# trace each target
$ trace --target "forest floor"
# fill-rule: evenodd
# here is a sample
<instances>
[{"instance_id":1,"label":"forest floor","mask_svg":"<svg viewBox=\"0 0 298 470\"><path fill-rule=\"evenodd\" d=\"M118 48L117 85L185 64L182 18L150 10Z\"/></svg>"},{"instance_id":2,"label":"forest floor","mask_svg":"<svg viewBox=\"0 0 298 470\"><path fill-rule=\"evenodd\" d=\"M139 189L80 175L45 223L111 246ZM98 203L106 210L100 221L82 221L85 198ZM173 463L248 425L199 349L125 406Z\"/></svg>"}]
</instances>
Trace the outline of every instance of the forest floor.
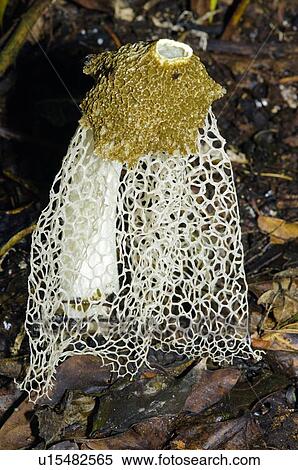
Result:
<instances>
[{"instance_id":1,"label":"forest floor","mask_svg":"<svg viewBox=\"0 0 298 470\"><path fill-rule=\"evenodd\" d=\"M210 1L130 0L122 10L118 1L85 0L29 1L15 0L8 3L2 22L0 61L0 449L298 449L298 241L298 189L297 185L298 113L298 18L295 0L218 1L215 13L210 12ZM220 131L227 142L227 150L232 162L239 201L246 270L249 289L250 331L253 346L264 351L263 359L257 363L240 360L232 366L220 367L207 361L207 371L201 363L170 355L157 354L154 361L157 368L143 370L132 380L114 380L108 368L102 367L94 356L72 357L59 366L51 400L44 399L33 405L15 383L23 377L29 362L29 347L24 328L30 260L31 233L41 211L47 203L49 190L80 117L78 105L93 82L81 72L87 55L115 49L128 42L151 41L161 38L170 38L186 42L202 60L211 76L228 90L225 97L213 105ZM5 56L9 42L16 34L25 12L32 10L34 3L42 6L19 50Z\"/></svg>"}]
</instances>

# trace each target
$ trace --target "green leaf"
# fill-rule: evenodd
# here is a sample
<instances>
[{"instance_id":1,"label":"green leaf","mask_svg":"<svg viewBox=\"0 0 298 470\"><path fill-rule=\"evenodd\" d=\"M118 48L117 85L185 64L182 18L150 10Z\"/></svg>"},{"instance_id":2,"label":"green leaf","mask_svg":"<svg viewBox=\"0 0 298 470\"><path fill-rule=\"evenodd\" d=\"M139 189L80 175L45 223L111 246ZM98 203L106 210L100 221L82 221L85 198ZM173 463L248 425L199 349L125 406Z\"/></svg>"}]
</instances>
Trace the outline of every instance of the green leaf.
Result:
<instances>
[{"instance_id":1,"label":"green leaf","mask_svg":"<svg viewBox=\"0 0 298 470\"><path fill-rule=\"evenodd\" d=\"M210 0L210 11L213 11L211 12L215 11L217 6L218 0Z\"/></svg>"},{"instance_id":2,"label":"green leaf","mask_svg":"<svg viewBox=\"0 0 298 470\"><path fill-rule=\"evenodd\" d=\"M210 0L210 12L212 13L216 10L218 2L218 0ZM214 14L210 15L209 22L212 23L214 15L212 15Z\"/></svg>"}]
</instances>

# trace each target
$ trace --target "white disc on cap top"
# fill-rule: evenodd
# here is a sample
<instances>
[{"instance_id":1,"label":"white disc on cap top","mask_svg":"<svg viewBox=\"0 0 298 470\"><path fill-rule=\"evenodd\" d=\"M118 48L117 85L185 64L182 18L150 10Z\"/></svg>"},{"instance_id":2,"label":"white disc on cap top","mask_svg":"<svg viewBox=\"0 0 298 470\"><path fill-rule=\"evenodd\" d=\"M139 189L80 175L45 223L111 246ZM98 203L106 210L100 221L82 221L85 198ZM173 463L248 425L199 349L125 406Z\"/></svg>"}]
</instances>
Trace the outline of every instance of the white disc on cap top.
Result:
<instances>
[{"instance_id":1,"label":"white disc on cap top","mask_svg":"<svg viewBox=\"0 0 298 470\"><path fill-rule=\"evenodd\" d=\"M156 44L156 52L160 60L165 61L171 62L190 58L192 56L193 52L192 48L188 45L177 41L166 39L160 39Z\"/></svg>"}]
</instances>

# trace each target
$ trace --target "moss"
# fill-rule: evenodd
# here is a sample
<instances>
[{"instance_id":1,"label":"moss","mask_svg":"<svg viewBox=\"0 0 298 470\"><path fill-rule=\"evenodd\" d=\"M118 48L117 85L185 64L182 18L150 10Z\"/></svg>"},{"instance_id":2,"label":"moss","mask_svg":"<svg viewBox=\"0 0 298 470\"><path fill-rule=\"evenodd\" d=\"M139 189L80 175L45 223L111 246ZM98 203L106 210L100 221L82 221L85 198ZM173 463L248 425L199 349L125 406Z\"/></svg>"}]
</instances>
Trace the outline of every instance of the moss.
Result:
<instances>
[{"instance_id":1,"label":"moss","mask_svg":"<svg viewBox=\"0 0 298 470\"><path fill-rule=\"evenodd\" d=\"M156 50L156 43L142 43L124 45L117 52L106 52L90 58L84 69L85 73L93 76L96 82L85 98L81 105L83 112L81 123L92 128L94 133L95 153L105 159L117 160L123 163L127 162L131 167L142 155L165 153L169 155L186 155L197 151L197 138L198 128L203 127L207 112L213 101L223 96L225 90L209 76L199 58L194 55L173 60L162 60Z\"/></svg>"}]
</instances>

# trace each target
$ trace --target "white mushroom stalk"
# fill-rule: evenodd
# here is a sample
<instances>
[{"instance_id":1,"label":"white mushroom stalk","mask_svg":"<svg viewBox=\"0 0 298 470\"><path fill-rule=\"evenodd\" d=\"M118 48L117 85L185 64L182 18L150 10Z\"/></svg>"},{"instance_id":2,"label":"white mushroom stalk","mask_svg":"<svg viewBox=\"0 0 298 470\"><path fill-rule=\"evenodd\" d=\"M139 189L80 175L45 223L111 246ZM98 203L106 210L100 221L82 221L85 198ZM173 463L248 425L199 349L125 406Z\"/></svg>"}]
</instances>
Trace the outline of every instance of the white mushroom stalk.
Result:
<instances>
[{"instance_id":1,"label":"white mushroom stalk","mask_svg":"<svg viewBox=\"0 0 298 470\"><path fill-rule=\"evenodd\" d=\"M65 292L64 300L83 299L88 299L98 291L106 295L119 290L119 285L116 248L116 218L117 196L119 187L122 164L117 162L109 162L95 157L88 167L88 159L91 159L86 154L82 163L68 184L69 198L63 209L63 217L64 245L61 251L61 270L59 275L61 284ZM73 141L84 136L84 132L80 127ZM81 214L81 218L77 218L74 224L73 214ZM92 143L85 137L88 148Z\"/></svg>"},{"instance_id":2,"label":"white mushroom stalk","mask_svg":"<svg viewBox=\"0 0 298 470\"><path fill-rule=\"evenodd\" d=\"M58 363L73 354L93 354L98 356L120 376L136 374L142 365L150 366L147 356L150 350L174 351L192 358L210 358L218 363L231 362L237 357L259 357L251 348L248 333L247 287L245 279L238 208L231 166L211 108L212 102L222 96L224 90L210 78L201 62L186 44L168 40L160 40L154 43L123 46L116 52L92 56L84 70L95 77L95 84L82 104L83 116L51 190L49 204L40 217L32 241L31 268L26 329L30 339L31 365L22 386L34 400L50 391Z\"/></svg>"}]
</instances>

